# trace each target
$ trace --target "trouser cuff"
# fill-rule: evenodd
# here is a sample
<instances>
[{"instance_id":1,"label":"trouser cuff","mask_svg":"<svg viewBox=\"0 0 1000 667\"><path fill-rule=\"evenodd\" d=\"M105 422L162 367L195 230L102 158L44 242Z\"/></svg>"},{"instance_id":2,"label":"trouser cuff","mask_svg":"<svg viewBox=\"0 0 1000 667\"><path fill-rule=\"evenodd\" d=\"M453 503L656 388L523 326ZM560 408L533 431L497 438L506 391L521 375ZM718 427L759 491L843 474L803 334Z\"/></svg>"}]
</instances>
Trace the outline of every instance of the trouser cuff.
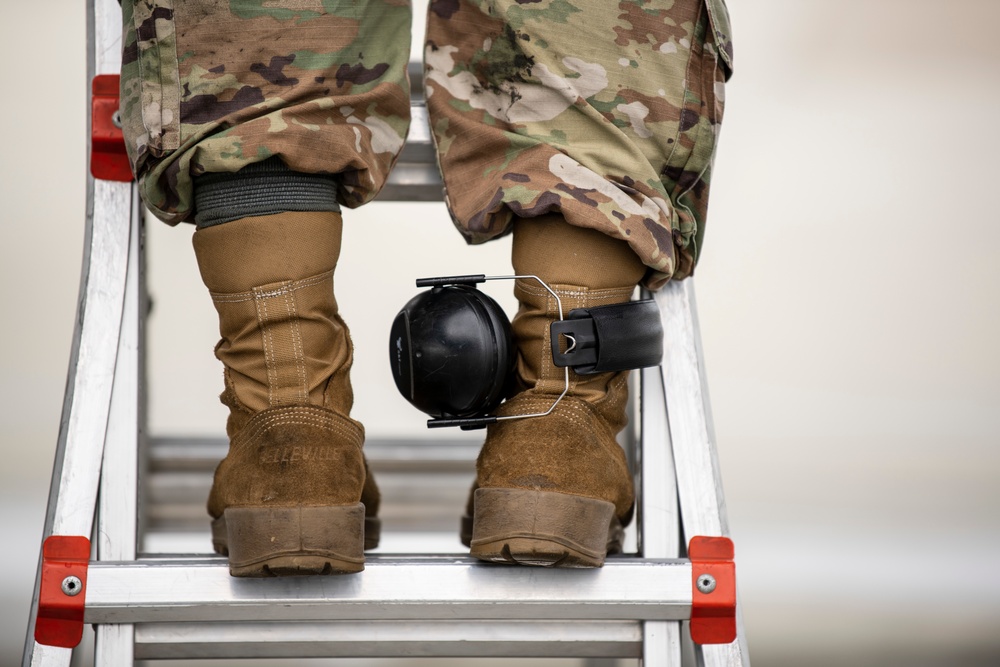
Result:
<instances>
[{"instance_id":1,"label":"trouser cuff","mask_svg":"<svg viewBox=\"0 0 1000 667\"><path fill-rule=\"evenodd\" d=\"M332 175L302 173L291 170L277 157L249 165L234 173L207 173L194 180L195 221L199 229L243 218L270 215L291 211L340 211L337 201L337 184Z\"/></svg>"}]
</instances>

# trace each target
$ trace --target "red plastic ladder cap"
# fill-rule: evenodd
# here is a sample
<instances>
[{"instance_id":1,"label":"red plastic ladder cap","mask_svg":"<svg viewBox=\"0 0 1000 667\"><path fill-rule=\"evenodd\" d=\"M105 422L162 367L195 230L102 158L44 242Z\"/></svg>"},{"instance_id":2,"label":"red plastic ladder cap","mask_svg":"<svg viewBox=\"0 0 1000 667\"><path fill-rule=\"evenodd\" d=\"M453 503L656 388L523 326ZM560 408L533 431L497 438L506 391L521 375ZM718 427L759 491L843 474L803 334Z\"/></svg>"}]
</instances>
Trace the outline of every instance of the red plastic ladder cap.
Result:
<instances>
[{"instance_id":1,"label":"red plastic ladder cap","mask_svg":"<svg viewBox=\"0 0 1000 667\"><path fill-rule=\"evenodd\" d=\"M121 78L117 75L98 75L92 81L91 148L91 174L98 179L122 182L131 182L133 178L120 122L116 126L116 116L120 118L119 82Z\"/></svg>"},{"instance_id":2,"label":"red plastic ladder cap","mask_svg":"<svg viewBox=\"0 0 1000 667\"><path fill-rule=\"evenodd\" d=\"M729 538L696 536L691 539L688 550L688 555L692 565L692 591L691 634L693 641L699 644L728 644L735 640L737 635L736 620L736 594L734 552L733 542ZM704 593L699 587L699 580L707 576L714 579L714 589Z\"/></svg>"},{"instance_id":3,"label":"red plastic ladder cap","mask_svg":"<svg viewBox=\"0 0 1000 667\"><path fill-rule=\"evenodd\" d=\"M76 647L82 638L87 576L91 548L89 539L81 536L67 536L53 535L46 539L43 545L42 566L37 619L35 627L35 639L39 644L69 648Z\"/></svg>"}]
</instances>

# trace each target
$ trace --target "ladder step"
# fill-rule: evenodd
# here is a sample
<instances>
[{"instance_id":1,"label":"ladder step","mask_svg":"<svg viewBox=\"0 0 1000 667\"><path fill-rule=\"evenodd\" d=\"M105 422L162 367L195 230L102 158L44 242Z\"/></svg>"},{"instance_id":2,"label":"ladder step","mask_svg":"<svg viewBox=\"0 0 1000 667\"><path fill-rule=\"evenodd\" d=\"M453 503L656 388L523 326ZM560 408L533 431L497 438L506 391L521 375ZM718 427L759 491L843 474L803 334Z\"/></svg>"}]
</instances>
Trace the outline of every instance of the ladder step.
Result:
<instances>
[{"instance_id":1,"label":"ladder step","mask_svg":"<svg viewBox=\"0 0 1000 667\"><path fill-rule=\"evenodd\" d=\"M691 617L693 568L688 560L610 559L602 569L553 569L488 565L465 556L374 556L369 557L363 575L316 577L290 577L246 580L231 578L224 558L152 558L129 562L92 562L88 571L85 623L206 622L210 621L451 620L523 619L560 620L683 620Z\"/></svg>"},{"instance_id":2,"label":"ladder step","mask_svg":"<svg viewBox=\"0 0 1000 667\"><path fill-rule=\"evenodd\" d=\"M365 453L374 470L378 472L389 471L412 472L444 472L471 473L475 471L475 463L483 442L481 438L446 442L411 439L384 439L374 438L367 440L364 446Z\"/></svg>"},{"instance_id":3,"label":"ladder step","mask_svg":"<svg viewBox=\"0 0 1000 667\"><path fill-rule=\"evenodd\" d=\"M483 621L450 620L446 621L353 621L270 623L162 623L137 625L135 639L135 659L228 658L232 659L344 657L363 658L421 657L523 657L584 658L588 657L637 658L642 656L642 625L633 621Z\"/></svg>"},{"instance_id":4,"label":"ladder step","mask_svg":"<svg viewBox=\"0 0 1000 667\"><path fill-rule=\"evenodd\" d=\"M411 121L409 133L398 160L377 200L382 202L391 201L439 202L443 200L443 184L437 165L426 106L423 96L422 84L423 70L420 63L410 63L409 74L411 81Z\"/></svg>"},{"instance_id":5,"label":"ladder step","mask_svg":"<svg viewBox=\"0 0 1000 667\"><path fill-rule=\"evenodd\" d=\"M457 536L460 521L475 474L475 460L482 443L478 440L447 442L375 438L365 443L365 452L384 497L380 514L383 524L383 536L399 532L441 533ZM144 514L146 518L141 550L148 553L211 553L208 516L205 507L215 467L228 451L225 438L192 438L162 437L149 439L147 448L148 472L142 481L145 492Z\"/></svg>"},{"instance_id":6,"label":"ladder step","mask_svg":"<svg viewBox=\"0 0 1000 667\"><path fill-rule=\"evenodd\" d=\"M409 439L369 438L364 445L364 451L373 468L378 471L399 470L410 472L438 471L445 472L469 472L475 470L475 461L482 444L481 440L462 440L446 442ZM148 463L153 472L176 472L187 471L212 473L218 463L227 453L227 439L219 437L155 437L148 440Z\"/></svg>"}]
</instances>

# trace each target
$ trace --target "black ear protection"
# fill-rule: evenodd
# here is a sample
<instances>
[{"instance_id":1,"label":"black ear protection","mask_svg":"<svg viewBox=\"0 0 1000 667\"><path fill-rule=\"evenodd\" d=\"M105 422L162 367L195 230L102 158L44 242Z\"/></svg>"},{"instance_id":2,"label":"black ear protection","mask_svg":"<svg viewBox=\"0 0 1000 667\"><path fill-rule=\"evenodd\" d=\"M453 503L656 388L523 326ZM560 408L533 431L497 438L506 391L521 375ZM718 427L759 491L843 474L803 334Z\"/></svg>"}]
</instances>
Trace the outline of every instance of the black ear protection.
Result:
<instances>
[{"instance_id":1,"label":"black ear protection","mask_svg":"<svg viewBox=\"0 0 1000 667\"><path fill-rule=\"evenodd\" d=\"M398 389L411 404L432 417L427 426L470 425L469 419L480 417L495 410L502 400L515 363L514 346L510 323L498 303L472 285L484 280L486 276L459 276L450 278L417 279L417 287L433 287L411 299L396 316L390 331L390 353L393 375Z\"/></svg>"},{"instance_id":2,"label":"black ear protection","mask_svg":"<svg viewBox=\"0 0 1000 667\"><path fill-rule=\"evenodd\" d=\"M542 416L550 413L569 390L569 368L582 375L659 365L662 357L663 334L659 310L652 299L572 311L564 318L560 297L537 276L500 276L468 275L418 279L416 287L431 287L410 300L397 315L391 327L389 352L392 371L398 390L411 404L432 417L427 427L459 426L464 430L480 428L499 420ZM506 280L518 278L534 279L555 297L560 319L551 325L553 364L564 369L565 388L545 413L501 417L491 414L503 401L513 377L516 353L510 322L498 303L474 286L488 280Z\"/></svg>"}]
</instances>

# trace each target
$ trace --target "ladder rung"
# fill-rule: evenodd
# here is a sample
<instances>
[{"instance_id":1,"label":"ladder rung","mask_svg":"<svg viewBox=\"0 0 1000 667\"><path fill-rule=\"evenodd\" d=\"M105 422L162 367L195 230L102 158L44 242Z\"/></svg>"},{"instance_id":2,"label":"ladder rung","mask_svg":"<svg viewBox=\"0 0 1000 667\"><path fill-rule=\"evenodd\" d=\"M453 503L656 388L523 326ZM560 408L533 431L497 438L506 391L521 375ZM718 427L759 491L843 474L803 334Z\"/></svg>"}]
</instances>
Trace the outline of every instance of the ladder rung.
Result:
<instances>
[{"instance_id":1,"label":"ladder rung","mask_svg":"<svg viewBox=\"0 0 1000 667\"><path fill-rule=\"evenodd\" d=\"M475 461L482 443L478 439L447 442L406 439L372 438L365 445L365 452L382 492L383 502L380 512L384 535L400 531L446 533L454 534L456 546L459 524L475 474ZM204 507L212 481L212 473L229 448L224 438L159 437L150 439L146 450L149 469L143 480L145 494L142 551L166 553L211 553L208 516ZM201 534L200 544L192 551L190 540L172 540L171 535Z\"/></svg>"},{"instance_id":2,"label":"ladder rung","mask_svg":"<svg viewBox=\"0 0 1000 667\"><path fill-rule=\"evenodd\" d=\"M351 621L276 623L162 623L137 625L135 658L140 659L223 658L292 658L337 657L376 658L434 656L439 657L597 657L636 658L642 655L642 627L639 622L617 621L483 621L450 620L436 621Z\"/></svg>"},{"instance_id":3,"label":"ladder rung","mask_svg":"<svg viewBox=\"0 0 1000 667\"><path fill-rule=\"evenodd\" d=\"M364 445L364 451L369 461L377 471L394 469L409 472L430 470L437 471L473 471L482 440L462 440L451 442L427 441L409 439L369 438ZM148 448L150 468L154 471L199 471L210 473L226 454L228 447L226 439L209 437L159 437L150 439Z\"/></svg>"},{"instance_id":4,"label":"ladder rung","mask_svg":"<svg viewBox=\"0 0 1000 667\"><path fill-rule=\"evenodd\" d=\"M443 197L443 184L437 165L426 107L422 99L418 97L411 101L411 123L407 140L395 166L378 198L379 201L441 201Z\"/></svg>"},{"instance_id":5,"label":"ladder rung","mask_svg":"<svg viewBox=\"0 0 1000 667\"><path fill-rule=\"evenodd\" d=\"M462 556L370 556L363 574L326 577L288 577L264 579L238 579L230 576L224 558L153 558L130 562L92 562L88 573L85 623L127 623L205 621L423 620L450 619L634 620L681 620L690 618L692 598L692 568L688 560L609 559L604 568L580 570L493 566Z\"/></svg>"}]
</instances>

